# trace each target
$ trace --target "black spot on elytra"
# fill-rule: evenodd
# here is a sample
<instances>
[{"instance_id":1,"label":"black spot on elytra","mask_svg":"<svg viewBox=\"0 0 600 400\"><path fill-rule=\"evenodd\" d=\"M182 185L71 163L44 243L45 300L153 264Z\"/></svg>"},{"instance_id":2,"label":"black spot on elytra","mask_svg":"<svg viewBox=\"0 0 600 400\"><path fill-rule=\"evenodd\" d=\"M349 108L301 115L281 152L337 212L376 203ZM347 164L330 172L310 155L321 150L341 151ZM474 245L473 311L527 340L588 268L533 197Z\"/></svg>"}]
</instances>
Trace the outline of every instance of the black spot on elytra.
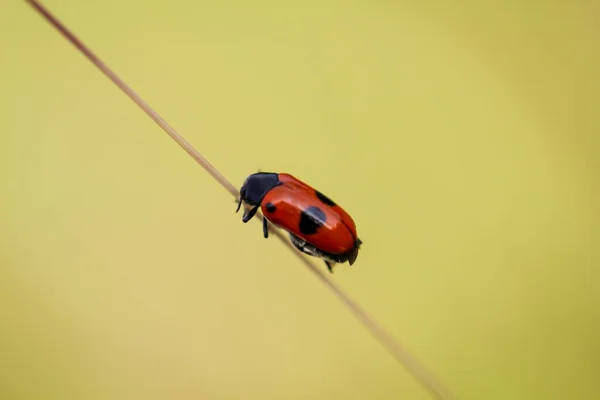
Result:
<instances>
[{"instance_id":1,"label":"black spot on elytra","mask_svg":"<svg viewBox=\"0 0 600 400\"><path fill-rule=\"evenodd\" d=\"M266 210L270 213L272 213L276 211L276 206L270 202L266 204Z\"/></svg>"},{"instance_id":2,"label":"black spot on elytra","mask_svg":"<svg viewBox=\"0 0 600 400\"><path fill-rule=\"evenodd\" d=\"M331 206L335 206L336 204L336 203L332 201L332 200L322 193L317 190L316 189L316 194L317 198L325 204Z\"/></svg>"},{"instance_id":3,"label":"black spot on elytra","mask_svg":"<svg viewBox=\"0 0 600 400\"><path fill-rule=\"evenodd\" d=\"M306 209L301 214L299 225L299 229L302 234L308 235L315 234L319 228L323 226L326 221L326 216L324 212L319 208L313 206Z\"/></svg>"}]
</instances>

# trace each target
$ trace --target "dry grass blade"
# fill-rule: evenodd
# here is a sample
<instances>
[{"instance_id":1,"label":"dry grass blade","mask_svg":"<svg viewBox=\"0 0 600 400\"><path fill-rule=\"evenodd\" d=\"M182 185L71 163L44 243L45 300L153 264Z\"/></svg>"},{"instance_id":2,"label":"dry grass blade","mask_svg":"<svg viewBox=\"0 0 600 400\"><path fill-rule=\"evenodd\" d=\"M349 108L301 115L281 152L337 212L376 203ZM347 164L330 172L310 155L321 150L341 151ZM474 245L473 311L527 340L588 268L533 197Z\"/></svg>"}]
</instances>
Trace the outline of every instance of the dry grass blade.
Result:
<instances>
[{"instance_id":1,"label":"dry grass blade","mask_svg":"<svg viewBox=\"0 0 600 400\"><path fill-rule=\"evenodd\" d=\"M431 393L434 398L445 400L458 399L445 388L438 379L405 350L389 333L355 301L330 279L306 257L299 253L288 240L286 235L277 229L269 230L291 249L316 277L330 289L349 309L355 316L387 350L394 357ZM72 33L42 5L36 0L25 0L31 5L50 23L75 46L97 67L130 98L192 157L228 191L235 199L239 197L239 191L173 128L138 95L113 72ZM257 214L259 222L263 219L263 215Z\"/></svg>"}]
</instances>

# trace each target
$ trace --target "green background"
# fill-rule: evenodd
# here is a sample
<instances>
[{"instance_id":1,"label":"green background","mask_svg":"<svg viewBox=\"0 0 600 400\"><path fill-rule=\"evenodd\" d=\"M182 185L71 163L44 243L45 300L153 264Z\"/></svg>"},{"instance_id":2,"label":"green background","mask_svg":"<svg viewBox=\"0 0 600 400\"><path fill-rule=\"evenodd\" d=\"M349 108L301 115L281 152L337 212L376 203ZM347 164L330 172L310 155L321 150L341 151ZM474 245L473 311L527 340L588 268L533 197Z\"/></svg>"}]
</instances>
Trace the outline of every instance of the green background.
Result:
<instances>
[{"instance_id":1,"label":"green background","mask_svg":"<svg viewBox=\"0 0 600 400\"><path fill-rule=\"evenodd\" d=\"M106 0L47 0L45 4L238 187L255 170L289 172L320 189L352 213L365 245L354 267L342 266L330 277L347 290L463 399L599 399L600 349L599 283L600 79L598 5L591 1L393 2L238 2ZM431 397L394 361L326 288L277 239L264 240L259 223L242 224L233 199L139 109L23 1L1 0L0 25L0 393L2 399L427 399Z\"/></svg>"}]
</instances>

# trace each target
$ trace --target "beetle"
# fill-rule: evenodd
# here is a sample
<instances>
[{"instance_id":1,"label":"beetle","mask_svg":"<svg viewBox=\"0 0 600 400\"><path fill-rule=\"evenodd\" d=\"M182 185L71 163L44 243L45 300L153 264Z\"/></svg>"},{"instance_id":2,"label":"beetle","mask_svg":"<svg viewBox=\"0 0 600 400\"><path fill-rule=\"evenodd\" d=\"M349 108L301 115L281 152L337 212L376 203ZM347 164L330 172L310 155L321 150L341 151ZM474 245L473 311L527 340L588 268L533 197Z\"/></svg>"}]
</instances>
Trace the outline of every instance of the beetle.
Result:
<instances>
[{"instance_id":1,"label":"beetle","mask_svg":"<svg viewBox=\"0 0 600 400\"><path fill-rule=\"evenodd\" d=\"M333 265L347 262L351 265L355 264L362 241L358 238L355 224L352 218L345 210L319 191L291 175L286 173L258 172L247 177L241 188L236 214L240 209L243 202L249 206L244 213L242 220L245 224L252 219L260 207L263 214L263 236L268 239L268 222L288 232L292 244L300 251L306 254L323 259L329 271L333 273Z\"/></svg>"}]
</instances>

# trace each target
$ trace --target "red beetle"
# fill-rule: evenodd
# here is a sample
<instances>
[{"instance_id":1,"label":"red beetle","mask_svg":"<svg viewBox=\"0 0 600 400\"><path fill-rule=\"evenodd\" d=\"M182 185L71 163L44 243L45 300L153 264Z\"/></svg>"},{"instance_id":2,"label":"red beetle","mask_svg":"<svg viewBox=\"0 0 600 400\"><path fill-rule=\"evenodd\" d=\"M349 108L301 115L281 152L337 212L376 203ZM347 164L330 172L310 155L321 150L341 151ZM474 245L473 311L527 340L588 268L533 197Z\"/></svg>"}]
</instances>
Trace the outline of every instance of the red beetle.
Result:
<instances>
[{"instance_id":1,"label":"red beetle","mask_svg":"<svg viewBox=\"0 0 600 400\"><path fill-rule=\"evenodd\" d=\"M268 221L288 232L292 243L299 250L306 254L324 259L328 269L332 272L333 263L348 263L352 266L356 260L362 241L358 238L355 223L347 212L325 195L289 174L279 173L258 172L249 176L245 181L240 191L240 197L236 213L240 210L243 201L251 207L243 216L242 222L246 223L253 218L259 207L264 215L263 226L264 238L268 237Z\"/></svg>"}]
</instances>

